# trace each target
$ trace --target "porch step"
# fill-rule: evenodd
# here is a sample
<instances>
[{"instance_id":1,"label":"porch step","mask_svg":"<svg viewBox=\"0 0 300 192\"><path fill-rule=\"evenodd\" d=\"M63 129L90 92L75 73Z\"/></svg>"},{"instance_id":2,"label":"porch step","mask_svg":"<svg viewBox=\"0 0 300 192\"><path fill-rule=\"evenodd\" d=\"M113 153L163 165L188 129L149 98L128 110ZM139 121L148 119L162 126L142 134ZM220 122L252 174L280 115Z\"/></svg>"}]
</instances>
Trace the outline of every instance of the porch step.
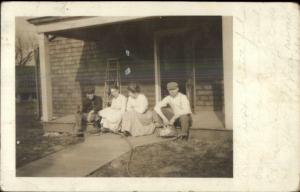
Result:
<instances>
[{"instance_id":1,"label":"porch step","mask_svg":"<svg viewBox=\"0 0 300 192\"><path fill-rule=\"evenodd\" d=\"M195 129L224 129L224 113L221 111L202 111L192 115L193 121L192 128ZM48 122L43 122L43 127L45 132L66 132L71 134L75 134L76 132L76 120L75 115L68 115ZM92 130L94 129L93 125L88 123L87 127L87 131Z\"/></svg>"},{"instance_id":2,"label":"porch step","mask_svg":"<svg viewBox=\"0 0 300 192\"><path fill-rule=\"evenodd\" d=\"M48 122L44 122L43 124L43 128L45 132L61 132L65 133L66 132L71 134L75 134L76 132L76 120L75 115L66 115L68 116L61 117L54 120Z\"/></svg>"}]
</instances>

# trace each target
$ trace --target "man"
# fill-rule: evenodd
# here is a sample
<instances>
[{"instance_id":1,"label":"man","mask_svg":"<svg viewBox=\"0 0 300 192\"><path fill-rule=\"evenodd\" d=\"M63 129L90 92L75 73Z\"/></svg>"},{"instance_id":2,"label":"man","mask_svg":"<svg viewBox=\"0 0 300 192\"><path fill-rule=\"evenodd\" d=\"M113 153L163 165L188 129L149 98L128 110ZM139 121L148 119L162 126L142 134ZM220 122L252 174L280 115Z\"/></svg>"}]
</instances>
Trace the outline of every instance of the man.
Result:
<instances>
[{"instance_id":1,"label":"man","mask_svg":"<svg viewBox=\"0 0 300 192\"><path fill-rule=\"evenodd\" d=\"M96 127L100 127L100 118L98 114L98 113L102 108L102 98L98 96L95 95L95 91L94 88L90 88L86 93L86 97L83 101L81 109L79 108L76 114L76 124L78 132L78 135L82 136L83 129L82 124L86 125L86 123L94 123L95 128Z\"/></svg>"},{"instance_id":2,"label":"man","mask_svg":"<svg viewBox=\"0 0 300 192\"><path fill-rule=\"evenodd\" d=\"M154 116L154 120L156 121L156 124L172 125L172 126L176 125L176 124L181 126L181 131L178 135L179 138L186 140L188 139L189 128L191 125L192 120L191 115L191 110L189 101L186 95L183 94L179 92L178 84L175 82L169 82L167 85L167 90L168 88L169 95L167 96L161 101L156 105L154 109L156 113Z\"/></svg>"}]
</instances>

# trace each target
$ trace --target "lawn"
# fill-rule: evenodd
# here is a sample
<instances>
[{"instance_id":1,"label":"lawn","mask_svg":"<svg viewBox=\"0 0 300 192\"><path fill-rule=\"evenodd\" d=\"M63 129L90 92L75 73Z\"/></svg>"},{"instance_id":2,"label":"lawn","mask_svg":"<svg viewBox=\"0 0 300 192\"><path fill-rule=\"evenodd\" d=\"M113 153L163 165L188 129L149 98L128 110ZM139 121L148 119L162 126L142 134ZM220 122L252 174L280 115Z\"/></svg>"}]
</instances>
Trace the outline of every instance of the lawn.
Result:
<instances>
[{"instance_id":1,"label":"lawn","mask_svg":"<svg viewBox=\"0 0 300 192\"><path fill-rule=\"evenodd\" d=\"M192 131L192 137L188 142L182 141L170 141L138 147L134 151L129 166L127 164L130 157L130 152L123 155L102 167L88 176L95 177L126 177L130 176L135 177L233 177L233 159L232 136L232 131L226 131L200 130L202 131Z\"/></svg>"},{"instance_id":2,"label":"lawn","mask_svg":"<svg viewBox=\"0 0 300 192\"><path fill-rule=\"evenodd\" d=\"M59 134L59 136L44 136L44 133L41 122L36 118L36 104L33 100L32 102L22 102L16 104L16 167L22 166L30 162L62 149L62 148L71 144L82 142L82 139L70 135L64 134Z\"/></svg>"}]
</instances>

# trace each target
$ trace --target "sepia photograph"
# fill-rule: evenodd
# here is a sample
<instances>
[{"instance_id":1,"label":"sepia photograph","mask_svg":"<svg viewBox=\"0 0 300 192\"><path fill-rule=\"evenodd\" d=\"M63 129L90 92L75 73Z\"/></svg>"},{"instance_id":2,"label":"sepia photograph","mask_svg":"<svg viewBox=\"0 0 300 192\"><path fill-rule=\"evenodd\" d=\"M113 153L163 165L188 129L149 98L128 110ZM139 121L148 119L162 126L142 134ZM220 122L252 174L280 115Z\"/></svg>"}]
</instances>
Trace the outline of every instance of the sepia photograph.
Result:
<instances>
[{"instance_id":1,"label":"sepia photograph","mask_svg":"<svg viewBox=\"0 0 300 192\"><path fill-rule=\"evenodd\" d=\"M16 176L29 177L178 177L233 177L233 153L232 128L230 121L226 123L226 105L232 105L231 98L224 98L224 85L232 82L224 82L223 39L222 16L192 16L106 17L49 17L16 17L16 164Z\"/></svg>"},{"instance_id":2,"label":"sepia photograph","mask_svg":"<svg viewBox=\"0 0 300 192\"><path fill-rule=\"evenodd\" d=\"M80 1L44 2L11 2L1 3L1 104L0 187L0 191L203 191L261 192L300 191L300 45L299 4L290 2L257 3L213 2L105 2Z\"/></svg>"}]
</instances>

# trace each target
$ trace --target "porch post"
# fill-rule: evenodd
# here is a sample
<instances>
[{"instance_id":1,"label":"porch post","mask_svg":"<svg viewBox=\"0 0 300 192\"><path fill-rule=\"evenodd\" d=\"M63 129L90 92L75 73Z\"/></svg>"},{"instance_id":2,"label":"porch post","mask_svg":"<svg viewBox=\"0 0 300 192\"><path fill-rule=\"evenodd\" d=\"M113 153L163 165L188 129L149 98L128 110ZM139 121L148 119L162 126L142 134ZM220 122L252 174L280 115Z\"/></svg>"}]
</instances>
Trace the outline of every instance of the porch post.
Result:
<instances>
[{"instance_id":1,"label":"porch post","mask_svg":"<svg viewBox=\"0 0 300 192\"><path fill-rule=\"evenodd\" d=\"M224 97L225 127L227 129L233 129L233 20L231 16L223 16L222 19L222 29L223 49L223 53L224 83Z\"/></svg>"},{"instance_id":2,"label":"porch post","mask_svg":"<svg viewBox=\"0 0 300 192\"><path fill-rule=\"evenodd\" d=\"M49 55L48 40L47 36L43 33L39 35L39 47L40 55L39 53L40 59L40 75L41 89L42 117L42 121L50 121L52 118L52 97L51 76L51 72L49 60Z\"/></svg>"},{"instance_id":3,"label":"porch post","mask_svg":"<svg viewBox=\"0 0 300 192\"><path fill-rule=\"evenodd\" d=\"M161 99L161 89L160 74L160 70L159 57L159 53L158 40L157 35L154 35L154 61L155 77L155 93L156 105Z\"/></svg>"}]
</instances>

